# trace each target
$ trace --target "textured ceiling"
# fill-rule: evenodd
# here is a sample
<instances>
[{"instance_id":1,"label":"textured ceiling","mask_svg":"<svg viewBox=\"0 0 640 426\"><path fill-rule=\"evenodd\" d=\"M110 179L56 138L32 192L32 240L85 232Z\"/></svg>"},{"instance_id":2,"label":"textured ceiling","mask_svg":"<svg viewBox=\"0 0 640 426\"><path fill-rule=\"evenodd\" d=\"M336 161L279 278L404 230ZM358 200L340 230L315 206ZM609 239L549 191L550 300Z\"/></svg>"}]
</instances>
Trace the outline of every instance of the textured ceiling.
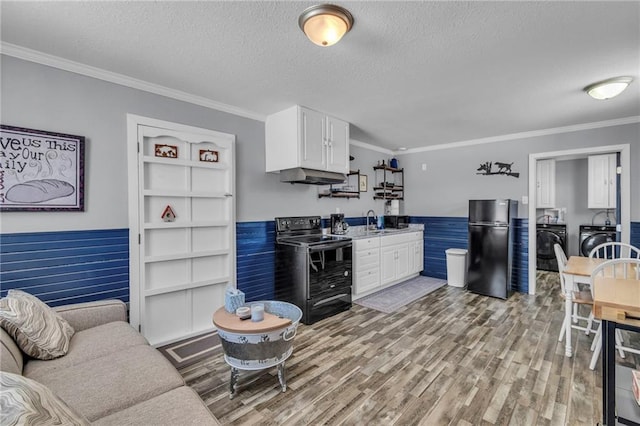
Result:
<instances>
[{"instance_id":1,"label":"textured ceiling","mask_svg":"<svg viewBox=\"0 0 640 426\"><path fill-rule=\"evenodd\" d=\"M351 11L356 21L352 30L334 47L321 48L308 41L297 26L297 17L312 2L204 2L1 2L1 41L139 79L266 116L297 103L352 122L352 139L390 149L420 147L640 116L640 2L348 2L339 2ZM592 82L620 75L632 75L636 81L619 97L606 101L593 101L581 89Z\"/></svg>"}]
</instances>

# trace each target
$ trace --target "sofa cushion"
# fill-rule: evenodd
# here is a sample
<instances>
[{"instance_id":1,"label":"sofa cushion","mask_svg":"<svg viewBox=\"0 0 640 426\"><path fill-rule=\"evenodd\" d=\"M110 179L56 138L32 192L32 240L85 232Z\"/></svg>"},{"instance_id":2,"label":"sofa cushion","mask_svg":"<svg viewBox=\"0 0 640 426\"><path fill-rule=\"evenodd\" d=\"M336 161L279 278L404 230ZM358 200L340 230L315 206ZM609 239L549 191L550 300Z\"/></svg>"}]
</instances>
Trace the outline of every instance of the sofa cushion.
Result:
<instances>
[{"instance_id":1,"label":"sofa cushion","mask_svg":"<svg viewBox=\"0 0 640 426\"><path fill-rule=\"evenodd\" d=\"M118 321L127 321L127 308L125 303L120 300L109 299L96 301L79 303L57 306L52 308L73 327L76 332L94 327L111 322Z\"/></svg>"},{"instance_id":2,"label":"sofa cushion","mask_svg":"<svg viewBox=\"0 0 640 426\"><path fill-rule=\"evenodd\" d=\"M67 353L70 340L74 333L73 328L59 315L51 308L34 296L19 290L9 290L7 297L0 299L0 325L10 334L22 351L32 357L45 360L57 358Z\"/></svg>"},{"instance_id":3,"label":"sofa cushion","mask_svg":"<svg viewBox=\"0 0 640 426\"><path fill-rule=\"evenodd\" d=\"M68 368L60 369L38 376L37 380L45 385L72 407L92 421L142 402L168 391L184 385L184 381L175 368L156 350L149 346L139 344L109 355L87 361Z\"/></svg>"},{"instance_id":4,"label":"sofa cushion","mask_svg":"<svg viewBox=\"0 0 640 426\"><path fill-rule=\"evenodd\" d=\"M123 410L97 420L92 424L97 425L108 425L131 426L144 424L149 425L177 425L186 426L191 425L195 426L204 425L221 425L214 417L194 390L187 386L183 386Z\"/></svg>"},{"instance_id":5,"label":"sofa cushion","mask_svg":"<svg viewBox=\"0 0 640 426\"><path fill-rule=\"evenodd\" d=\"M68 353L64 356L56 359L47 361L31 360L24 366L24 375L36 379L43 374L47 374L58 369L66 368L89 360L94 359L120 351L132 346L141 345L148 345L146 339L129 324L125 322L119 321L105 324L75 333L71 340Z\"/></svg>"},{"instance_id":6,"label":"sofa cushion","mask_svg":"<svg viewBox=\"0 0 640 426\"><path fill-rule=\"evenodd\" d=\"M22 374L23 370L24 360L23 353L18 347L13 339L4 329L0 327L0 370L16 374Z\"/></svg>"},{"instance_id":7,"label":"sofa cushion","mask_svg":"<svg viewBox=\"0 0 640 426\"><path fill-rule=\"evenodd\" d=\"M33 380L12 373L0 372L0 425L41 425L89 425L88 421L68 406L45 386Z\"/></svg>"}]
</instances>

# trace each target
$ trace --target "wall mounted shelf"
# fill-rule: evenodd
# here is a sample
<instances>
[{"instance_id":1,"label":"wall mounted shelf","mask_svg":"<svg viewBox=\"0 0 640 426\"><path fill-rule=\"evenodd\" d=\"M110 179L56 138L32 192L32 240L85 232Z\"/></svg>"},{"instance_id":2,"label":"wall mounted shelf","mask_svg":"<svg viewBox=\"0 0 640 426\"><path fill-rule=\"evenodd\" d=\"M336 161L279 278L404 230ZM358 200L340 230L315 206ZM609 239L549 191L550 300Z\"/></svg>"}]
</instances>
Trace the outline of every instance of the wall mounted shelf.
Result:
<instances>
[{"instance_id":1,"label":"wall mounted shelf","mask_svg":"<svg viewBox=\"0 0 640 426\"><path fill-rule=\"evenodd\" d=\"M320 198L328 197L326 198L360 198L359 181L360 174L360 170L351 171L351 172L347 174L347 181L343 185L349 186L357 189L355 190L343 190L341 186L336 187L335 185L329 185L329 193L319 193L318 196ZM355 184L351 185L353 180L355 180ZM356 175L356 179L351 178Z\"/></svg>"},{"instance_id":2,"label":"wall mounted shelf","mask_svg":"<svg viewBox=\"0 0 640 426\"><path fill-rule=\"evenodd\" d=\"M373 166L375 177L375 184L373 188L374 194L374 200L382 199L383 200L404 200L404 169L392 168L385 165Z\"/></svg>"}]
</instances>

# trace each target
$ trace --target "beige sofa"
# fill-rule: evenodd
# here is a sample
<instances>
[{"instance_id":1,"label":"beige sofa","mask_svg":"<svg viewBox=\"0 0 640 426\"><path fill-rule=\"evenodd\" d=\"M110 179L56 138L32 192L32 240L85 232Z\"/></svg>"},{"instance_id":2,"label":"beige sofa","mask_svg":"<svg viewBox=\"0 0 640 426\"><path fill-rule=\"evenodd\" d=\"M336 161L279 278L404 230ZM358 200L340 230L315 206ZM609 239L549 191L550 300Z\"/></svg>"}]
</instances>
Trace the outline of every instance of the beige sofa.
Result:
<instances>
[{"instance_id":1,"label":"beige sofa","mask_svg":"<svg viewBox=\"0 0 640 426\"><path fill-rule=\"evenodd\" d=\"M43 361L29 358L21 351L7 332L0 328L1 338L0 367L2 371L22 375L44 385L92 424L105 425L220 425L198 395L188 387L176 369L136 331L126 321L126 306L122 301L112 300L63 306L54 309L76 329L67 354L57 359Z\"/></svg>"}]
</instances>

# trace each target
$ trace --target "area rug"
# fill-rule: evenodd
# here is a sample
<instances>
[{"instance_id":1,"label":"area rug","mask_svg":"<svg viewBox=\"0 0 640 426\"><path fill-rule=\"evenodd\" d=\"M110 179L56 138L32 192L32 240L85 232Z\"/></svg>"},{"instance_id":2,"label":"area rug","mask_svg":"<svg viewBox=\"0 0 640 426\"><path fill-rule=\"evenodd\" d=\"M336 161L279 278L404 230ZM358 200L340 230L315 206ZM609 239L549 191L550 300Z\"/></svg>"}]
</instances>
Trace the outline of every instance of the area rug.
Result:
<instances>
[{"instance_id":1,"label":"area rug","mask_svg":"<svg viewBox=\"0 0 640 426\"><path fill-rule=\"evenodd\" d=\"M448 281L429 277L419 276L404 282L393 286L354 301L357 304L386 313L392 313L404 306L446 285Z\"/></svg>"},{"instance_id":2,"label":"area rug","mask_svg":"<svg viewBox=\"0 0 640 426\"><path fill-rule=\"evenodd\" d=\"M217 349L221 347L220 339L216 332L209 333L189 338L157 348L177 369L183 368L193 364L211 355Z\"/></svg>"}]
</instances>

